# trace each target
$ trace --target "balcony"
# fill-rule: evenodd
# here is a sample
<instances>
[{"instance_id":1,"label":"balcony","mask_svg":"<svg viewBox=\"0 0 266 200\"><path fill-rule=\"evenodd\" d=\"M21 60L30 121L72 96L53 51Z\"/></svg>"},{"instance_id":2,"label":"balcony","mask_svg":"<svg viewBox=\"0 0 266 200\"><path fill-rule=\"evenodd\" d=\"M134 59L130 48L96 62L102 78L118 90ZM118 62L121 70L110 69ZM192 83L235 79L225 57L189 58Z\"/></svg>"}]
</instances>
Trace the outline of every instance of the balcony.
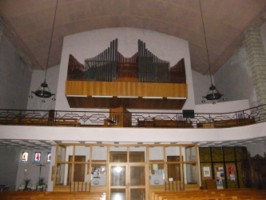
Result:
<instances>
[{"instance_id":1,"label":"balcony","mask_svg":"<svg viewBox=\"0 0 266 200\"><path fill-rule=\"evenodd\" d=\"M5 125L50 126L90 127L102 127L115 128L119 127L136 128L224 128L248 125L265 121L266 113L266 105L263 105L235 112L221 113L193 113L188 114L184 112L166 112L168 113L160 112L130 112L123 108L118 108L110 109L110 111L80 111L42 110L26 110L4 109L0 110L0 124Z\"/></svg>"}]
</instances>

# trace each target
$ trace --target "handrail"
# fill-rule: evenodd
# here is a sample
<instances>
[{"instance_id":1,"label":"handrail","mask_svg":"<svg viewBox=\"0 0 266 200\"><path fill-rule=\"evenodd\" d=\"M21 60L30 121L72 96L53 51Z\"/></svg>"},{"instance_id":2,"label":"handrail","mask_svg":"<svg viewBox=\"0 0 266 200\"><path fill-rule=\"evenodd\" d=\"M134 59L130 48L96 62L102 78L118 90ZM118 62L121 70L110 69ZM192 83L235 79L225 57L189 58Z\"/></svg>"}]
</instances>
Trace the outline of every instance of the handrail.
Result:
<instances>
[{"instance_id":1,"label":"handrail","mask_svg":"<svg viewBox=\"0 0 266 200\"><path fill-rule=\"evenodd\" d=\"M263 122L266 118L266 104L233 112L220 113L194 113L194 116L188 118L184 117L182 111L178 112L139 112L111 113L107 111L76 111L54 110L34 110L12 109L0 109L0 125L32 125L55 126L85 126L102 127L106 126L111 127L117 127L117 124L120 124L120 127L123 127L123 123L118 123L118 120L126 121L127 127L149 127L184 128L216 128L225 127L240 126Z\"/></svg>"}]
</instances>

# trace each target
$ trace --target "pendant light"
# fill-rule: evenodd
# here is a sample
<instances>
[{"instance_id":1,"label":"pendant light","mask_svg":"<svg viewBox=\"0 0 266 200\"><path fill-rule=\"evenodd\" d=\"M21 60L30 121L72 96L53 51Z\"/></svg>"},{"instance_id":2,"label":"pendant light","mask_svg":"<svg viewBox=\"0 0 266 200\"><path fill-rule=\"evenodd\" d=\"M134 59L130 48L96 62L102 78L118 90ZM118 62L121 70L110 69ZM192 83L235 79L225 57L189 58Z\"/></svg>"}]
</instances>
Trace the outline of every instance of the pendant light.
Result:
<instances>
[{"instance_id":1,"label":"pendant light","mask_svg":"<svg viewBox=\"0 0 266 200\"><path fill-rule=\"evenodd\" d=\"M55 94L51 92L48 86L46 79L47 74L47 70L49 63L51 51L52 41L54 33L54 29L56 16L58 4L58 0L56 2L56 3L54 15L52 26L52 30L50 40L48 51L47 61L46 62L45 69L45 73L44 80L41 84L39 88L35 91L32 91L32 95L33 94L38 97L43 99L42 102L45 102L44 98L45 99L51 98L50 97L55 96ZM52 100L55 100L55 98L53 97ZM31 98L33 98L32 96L31 94Z\"/></svg>"},{"instance_id":2,"label":"pendant light","mask_svg":"<svg viewBox=\"0 0 266 200\"><path fill-rule=\"evenodd\" d=\"M207 55L208 67L208 71L210 76L210 80L211 86L209 87L209 91L208 91L206 96L203 96L204 100L201 102L205 102L205 99L209 101L213 101L214 102L219 100L223 95L218 91L213 83L211 72L211 67L210 63L209 52L207 43L206 34L205 26L203 18L203 14L202 9L201 0L199 0L199 2L201 17L202 23L204 36L205 46Z\"/></svg>"}]
</instances>

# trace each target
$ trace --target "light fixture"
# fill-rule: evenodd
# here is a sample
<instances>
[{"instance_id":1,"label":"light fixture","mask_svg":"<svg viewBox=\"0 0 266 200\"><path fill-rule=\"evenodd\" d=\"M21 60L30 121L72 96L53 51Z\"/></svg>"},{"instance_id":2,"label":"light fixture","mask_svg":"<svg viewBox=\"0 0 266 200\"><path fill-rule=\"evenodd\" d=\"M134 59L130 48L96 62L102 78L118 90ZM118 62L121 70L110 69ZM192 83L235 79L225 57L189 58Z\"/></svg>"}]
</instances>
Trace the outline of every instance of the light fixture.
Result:
<instances>
[{"instance_id":1,"label":"light fixture","mask_svg":"<svg viewBox=\"0 0 266 200\"><path fill-rule=\"evenodd\" d=\"M46 99L51 97L55 95L55 94L52 93L49 88L46 80L47 72L47 70L50 58L52 42L53 37L54 33L54 29L56 16L58 4L58 0L56 2L55 10L54 15L54 16L52 24L52 30L50 40L48 51L47 61L46 62L45 69L45 73L44 80L41 84L39 88L35 91L31 91L33 92L31 93L40 98ZM55 98L52 98L52 100L55 100ZM31 98L33 98L32 96L31 94ZM44 99L43 102L45 102Z\"/></svg>"},{"instance_id":2,"label":"light fixture","mask_svg":"<svg viewBox=\"0 0 266 200\"><path fill-rule=\"evenodd\" d=\"M201 15L202 24L203 28L204 38L206 50L207 56L208 65L208 69L210 77L210 81L211 85L209 88L209 91L208 91L206 96L203 96L203 98L209 101L213 101L214 102L220 99L223 95L218 91L213 83L212 79L211 70L210 60L209 56L209 52L207 43L206 34L205 25L204 23L202 9L201 0L199 0L200 11ZM205 100L201 101L204 102L205 102Z\"/></svg>"}]
</instances>

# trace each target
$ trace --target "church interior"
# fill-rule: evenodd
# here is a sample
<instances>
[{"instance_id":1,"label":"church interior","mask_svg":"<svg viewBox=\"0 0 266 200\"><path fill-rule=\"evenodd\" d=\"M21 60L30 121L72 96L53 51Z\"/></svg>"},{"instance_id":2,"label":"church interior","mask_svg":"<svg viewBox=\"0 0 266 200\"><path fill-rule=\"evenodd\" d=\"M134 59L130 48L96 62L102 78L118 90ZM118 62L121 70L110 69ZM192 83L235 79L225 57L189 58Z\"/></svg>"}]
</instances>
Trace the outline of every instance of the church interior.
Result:
<instances>
[{"instance_id":1,"label":"church interior","mask_svg":"<svg viewBox=\"0 0 266 200\"><path fill-rule=\"evenodd\" d=\"M125 0L48 0L30 1L0 0L0 91L0 199L9 200L39 199L44 200L76 199L125 200L224 199L266 199L266 6L265 0Z\"/></svg>"}]
</instances>

